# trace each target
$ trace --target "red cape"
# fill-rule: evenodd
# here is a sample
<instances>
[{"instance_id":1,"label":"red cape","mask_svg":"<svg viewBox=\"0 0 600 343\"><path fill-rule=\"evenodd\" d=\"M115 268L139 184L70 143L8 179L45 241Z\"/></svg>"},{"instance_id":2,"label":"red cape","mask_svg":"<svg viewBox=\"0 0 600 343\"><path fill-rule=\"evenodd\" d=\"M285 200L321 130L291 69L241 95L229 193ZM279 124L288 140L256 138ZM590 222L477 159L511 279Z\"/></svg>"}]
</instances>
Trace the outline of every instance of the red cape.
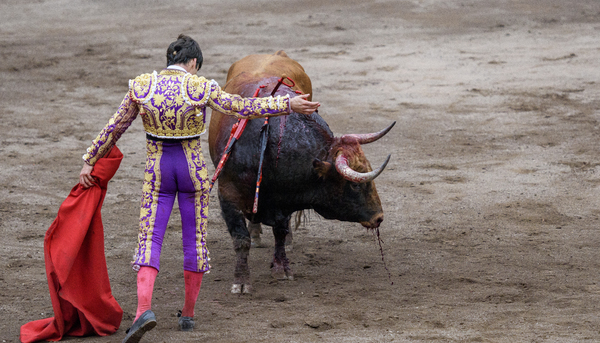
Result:
<instances>
[{"instance_id":1,"label":"red cape","mask_svg":"<svg viewBox=\"0 0 600 343\"><path fill-rule=\"evenodd\" d=\"M44 252L47 278L55 317L29 322L21 327L20 340L24 343L42 341L57 341L66 336L110 335L117 331L121 322L123 311L112 295L109 281L104 250L104 236L101 215L101 210L108 182L116 172L124 156L115 145L107 156L98 160L91 174L98 180L94 186L86 189L79 185L75 186L60 207L56 218L46 233L44 241Z\"/></svg>"}]
</instances>

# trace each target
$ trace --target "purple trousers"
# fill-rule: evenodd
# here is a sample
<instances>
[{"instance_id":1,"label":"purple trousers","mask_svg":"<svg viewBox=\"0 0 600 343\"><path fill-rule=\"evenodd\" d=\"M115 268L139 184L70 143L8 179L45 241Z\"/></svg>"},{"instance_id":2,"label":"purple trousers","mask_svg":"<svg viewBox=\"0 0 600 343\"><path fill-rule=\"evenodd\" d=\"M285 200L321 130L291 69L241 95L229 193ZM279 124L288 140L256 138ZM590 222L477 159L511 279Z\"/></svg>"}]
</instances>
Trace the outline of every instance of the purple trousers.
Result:
<instances>
[{"instance_id":1,"label":"purple trousers","mask_svg":"<svg viewBox=\"0 0 600 343\"><path fill-rule=\"evenodd\" d=\"M160 270L160 258L163 240L176 197L178 202L182 225L182 240L184 256L184 270L196 272L205 272L209 270L209 254L206 244L206 229L208 209L208 175L201 149L200 140L196 139L164 141L156 141L147 139L147 158L141 205L138 241L133 263L135 270L141 266L149 266Z\"/></svg>"}]
</instances>

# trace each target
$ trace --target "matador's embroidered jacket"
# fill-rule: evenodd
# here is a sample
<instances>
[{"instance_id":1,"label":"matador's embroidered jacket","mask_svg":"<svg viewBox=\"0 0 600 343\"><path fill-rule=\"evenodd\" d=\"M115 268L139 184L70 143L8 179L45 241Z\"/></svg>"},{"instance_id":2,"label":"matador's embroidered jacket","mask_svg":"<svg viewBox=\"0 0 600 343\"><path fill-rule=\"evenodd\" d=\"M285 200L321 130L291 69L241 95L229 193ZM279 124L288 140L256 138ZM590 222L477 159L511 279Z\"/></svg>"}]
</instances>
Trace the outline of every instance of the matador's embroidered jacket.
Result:
<instances>
[{"instance_id":1,"label":"matador's embroidered jacket","mask_svg":"<svg viewBox=\"0 0 600 343\"><path fill-rule=\"evenodd\" d=\"M244 98L224 92L214 80L210 80L175 69L164 69L160 73L142 74L129 82L129 90L117 111L92 143L83 158L86 163L94 165L96 161L108 152L137 116L141 115L146 133L157 138L185 139L199 137L205 130L206 106L221 112L249 119L262 116L272 116L291 112L289 96L282 97L252 98Z\"/></svg>"}]
</instances>

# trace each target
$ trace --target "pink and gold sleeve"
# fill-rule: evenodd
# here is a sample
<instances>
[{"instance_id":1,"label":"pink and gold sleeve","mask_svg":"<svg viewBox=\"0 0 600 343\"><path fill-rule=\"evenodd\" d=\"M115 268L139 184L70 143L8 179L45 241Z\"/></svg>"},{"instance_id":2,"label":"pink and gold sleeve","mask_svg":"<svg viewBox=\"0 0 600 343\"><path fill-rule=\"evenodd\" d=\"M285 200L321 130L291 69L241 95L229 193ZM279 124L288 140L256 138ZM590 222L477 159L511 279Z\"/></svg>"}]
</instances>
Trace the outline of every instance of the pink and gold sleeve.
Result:
<instances>
[{"instance_id":1,"label":"pink and gold sleeve","mask_svg":"<svg viewBox=\"0 0 600 343\"><path fill-rule=\"evenodd\" d=\"M115 114L110 119L108 123L93 141L91 146L87 150L86 154L83 155L83 160L90 165L94 165L96 161L108 153L120 137L127 129L135 119L139 112L138 104L131 100L129 93L128 92Z\"/></svg>"}]
</instances>

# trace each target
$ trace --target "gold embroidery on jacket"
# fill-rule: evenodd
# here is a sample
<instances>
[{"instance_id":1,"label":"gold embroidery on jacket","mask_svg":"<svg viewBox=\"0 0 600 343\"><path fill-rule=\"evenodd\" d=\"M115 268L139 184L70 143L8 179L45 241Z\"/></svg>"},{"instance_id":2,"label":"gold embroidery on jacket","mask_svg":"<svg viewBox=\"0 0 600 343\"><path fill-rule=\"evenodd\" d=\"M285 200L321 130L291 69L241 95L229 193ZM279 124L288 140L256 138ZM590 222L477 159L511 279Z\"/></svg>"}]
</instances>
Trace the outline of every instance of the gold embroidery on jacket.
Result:
<instances>
[{"instance_id":1,"label":"gold embroidery on jacket","mask_svg":"<svg viewBox=\"0 0 600 343\"><path fill-rule=\"evenodd\" d=\"M204 106L206 100L202 97L200 102L196 100L203 82L194 82L194 101L186 103L185 98L187 94L182 94L183 86L188 75L178 71L164 70L155 77L151 74L144 74L139 76L131 82L130 92L133 100L139 104L145 131L153 136L160 137L187 138L196 137L204 132L205 124L204 112L196 107ZM197 78L192 78L197 81Z\"/></svg>"}]
</instances>

